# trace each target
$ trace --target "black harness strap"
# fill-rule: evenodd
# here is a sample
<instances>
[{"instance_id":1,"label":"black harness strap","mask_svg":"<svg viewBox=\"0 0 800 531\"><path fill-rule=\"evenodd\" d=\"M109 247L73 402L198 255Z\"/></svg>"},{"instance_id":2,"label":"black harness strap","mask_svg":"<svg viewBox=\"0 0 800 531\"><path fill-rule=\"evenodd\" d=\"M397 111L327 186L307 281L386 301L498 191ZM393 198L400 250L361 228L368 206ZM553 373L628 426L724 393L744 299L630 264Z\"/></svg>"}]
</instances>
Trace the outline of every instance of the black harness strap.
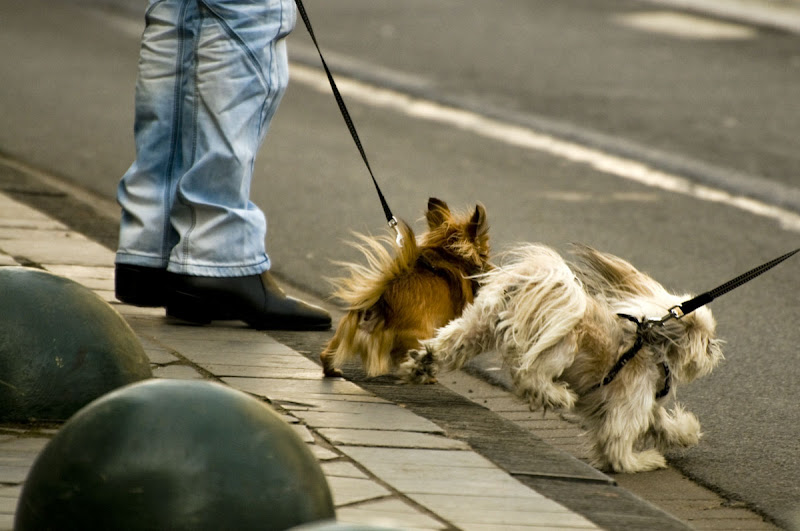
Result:
<instances>
[{"instance_id":1,"label":"black harness strap","mask_svg":"<svg viewBox=\"0 0 800 531\"><path fill-rule=\"evenodd\" d=\"M608 373L600 384L594 386L597 387L608 385L617 375L628 362L634 358L636 354L640 351L644 343L644 335L642 332L642 322L630 315L624 314L618 314L619 317L629 320L637 325L637 331L634 344L618 359L616 363Z\"/></svg>"},{"instance_id":2,"label":"black harness strap","mask_svg":"<svg viewBox=\"0 0 800 531\"><path fill-rule=\"evenodd\" d=\"M651 327L651 322L647 321L641 321L635 317L627 314L616 314L621 318L626 319L636 324L637 329L634 343L617 361L604 378L600 384L596 384L591 390L596 390L611 383L622 369L632 360L641 349L645 342L645 336ZM664 361L660 363L664 372L664 385L655 395L657 399L663 398L669 393L671 386L671 373L667 362Z\"/></svg>"}]
</instances>

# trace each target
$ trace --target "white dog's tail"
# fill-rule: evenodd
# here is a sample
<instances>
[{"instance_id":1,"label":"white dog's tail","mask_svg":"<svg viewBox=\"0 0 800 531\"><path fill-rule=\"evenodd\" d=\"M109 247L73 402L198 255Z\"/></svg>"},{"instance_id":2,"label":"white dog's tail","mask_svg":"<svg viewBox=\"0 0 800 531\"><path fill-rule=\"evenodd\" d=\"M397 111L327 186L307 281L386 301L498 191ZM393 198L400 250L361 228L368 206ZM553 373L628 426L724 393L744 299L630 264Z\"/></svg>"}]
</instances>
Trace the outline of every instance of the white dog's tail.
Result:
<instances>
[{"instance_id":1,"label":"white dog's tail","mask_svg":"<svg viewBox=\"0 0 800 531\"><path fill-rule=\"evenodd\" d=\"M506 303L505 309L500 313L496 331L506 345L519 345L520 369L527 370L543 352L562 343L583 318L587 307L587 296L574 274L558 253L543 245L527 244L515 249L507 254L509 262L485 275L482 279L484 286L479 293L479 299L483 294L484 287L502 287Z\"/></svg>"}]
</instances>

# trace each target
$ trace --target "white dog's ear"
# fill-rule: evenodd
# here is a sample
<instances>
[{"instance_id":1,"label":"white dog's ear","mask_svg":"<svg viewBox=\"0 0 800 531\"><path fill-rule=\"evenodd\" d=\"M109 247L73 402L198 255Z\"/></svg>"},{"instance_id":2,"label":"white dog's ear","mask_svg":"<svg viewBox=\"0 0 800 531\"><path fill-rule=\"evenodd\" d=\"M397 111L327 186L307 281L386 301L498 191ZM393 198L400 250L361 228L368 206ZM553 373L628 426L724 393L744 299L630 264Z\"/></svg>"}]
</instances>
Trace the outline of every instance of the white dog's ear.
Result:
<instances>
[{"instance_id":1,"label":"white dog's ear","mask_svg":"<svg viewBox=\"0 0 800 531\"><path fill-rule=\"evenodd\" d=\"M437 198L431 197L428 201L428 209L426 213L426 218L430 229L435 229L444 223L450 217L450 210L448 205L443 201Z\"/></svg>"},{"instance_id":2,"label":"white dog's ear","mask_svg":"<svg viewBox=\"0 0 800 531\"><path fill-rule=\"evenodd\" d=\"M667 357L674 365L674 371L682 381L687 382L709 374L724 357L721 348L723 342L715 337L715 328L716 324L710 311L706 308L700 308L694 313L688 315L679 321L673 320L667 322L664 327L665 336L668 340L667 344Z\"/></svg>"}]
</instances>

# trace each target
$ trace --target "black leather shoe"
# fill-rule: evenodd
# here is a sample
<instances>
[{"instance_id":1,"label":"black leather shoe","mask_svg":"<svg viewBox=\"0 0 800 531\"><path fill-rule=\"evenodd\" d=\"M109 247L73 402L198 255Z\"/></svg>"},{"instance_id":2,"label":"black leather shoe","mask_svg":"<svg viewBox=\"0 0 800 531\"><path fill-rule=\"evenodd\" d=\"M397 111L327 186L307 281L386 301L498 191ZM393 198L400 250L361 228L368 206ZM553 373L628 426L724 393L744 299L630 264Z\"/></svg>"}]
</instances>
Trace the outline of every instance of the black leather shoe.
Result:
<instances>
[{"instance_id":1,"label":"black leather shoe","mask_svg":"<svg viewBox=\"0 0 800 531\"><path fill-rule=\"evenodd\" d=\"M167 273L165 269L123 264L116 264L115 269L115 295L117 299L124 303L136 306L147 307L163 307L166 302L166 283Z\"/></svg>"},{"instance_id":2,"label":"black leather shoe","mask_svg":"<svg viewBox=\"0 0 800 531\"><path fill-rule=\"evenodd\" d=\"M261 330L328 330L331 326L331 316L323 309L286 295L267 271L261 274L241 277L204 277L168 273L169 288L166 305L167 315L198 324L206 324L214 320L242 320L253 328Z\"/></svg>"}]
</instances>

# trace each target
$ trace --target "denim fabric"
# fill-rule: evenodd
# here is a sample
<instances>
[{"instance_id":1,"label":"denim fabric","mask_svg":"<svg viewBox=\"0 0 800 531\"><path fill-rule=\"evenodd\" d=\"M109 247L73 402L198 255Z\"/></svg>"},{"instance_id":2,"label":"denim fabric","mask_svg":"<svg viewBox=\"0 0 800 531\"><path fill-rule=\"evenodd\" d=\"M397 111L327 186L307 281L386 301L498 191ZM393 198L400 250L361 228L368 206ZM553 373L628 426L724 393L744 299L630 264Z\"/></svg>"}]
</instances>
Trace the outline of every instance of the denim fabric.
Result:
<instances>
[{"instance_id":1,"label":"denim fabric","mask_svg":"<svg viewBox=\"0 0 800 531\"><path fill-rule=\"evenodd\" d=\"M117 196L122 209L117 263L162 268L178 273L201 276L241 276L261 273L270 266L264 243L267 226L264 213L248 199L255 158L288 82L288 64L284 39L295 25L296 14L294 0L152 0L146 14L146 28L142 38L135 104L135 124L136 160L122 178Z\"/></svg>"}]
</instances>

